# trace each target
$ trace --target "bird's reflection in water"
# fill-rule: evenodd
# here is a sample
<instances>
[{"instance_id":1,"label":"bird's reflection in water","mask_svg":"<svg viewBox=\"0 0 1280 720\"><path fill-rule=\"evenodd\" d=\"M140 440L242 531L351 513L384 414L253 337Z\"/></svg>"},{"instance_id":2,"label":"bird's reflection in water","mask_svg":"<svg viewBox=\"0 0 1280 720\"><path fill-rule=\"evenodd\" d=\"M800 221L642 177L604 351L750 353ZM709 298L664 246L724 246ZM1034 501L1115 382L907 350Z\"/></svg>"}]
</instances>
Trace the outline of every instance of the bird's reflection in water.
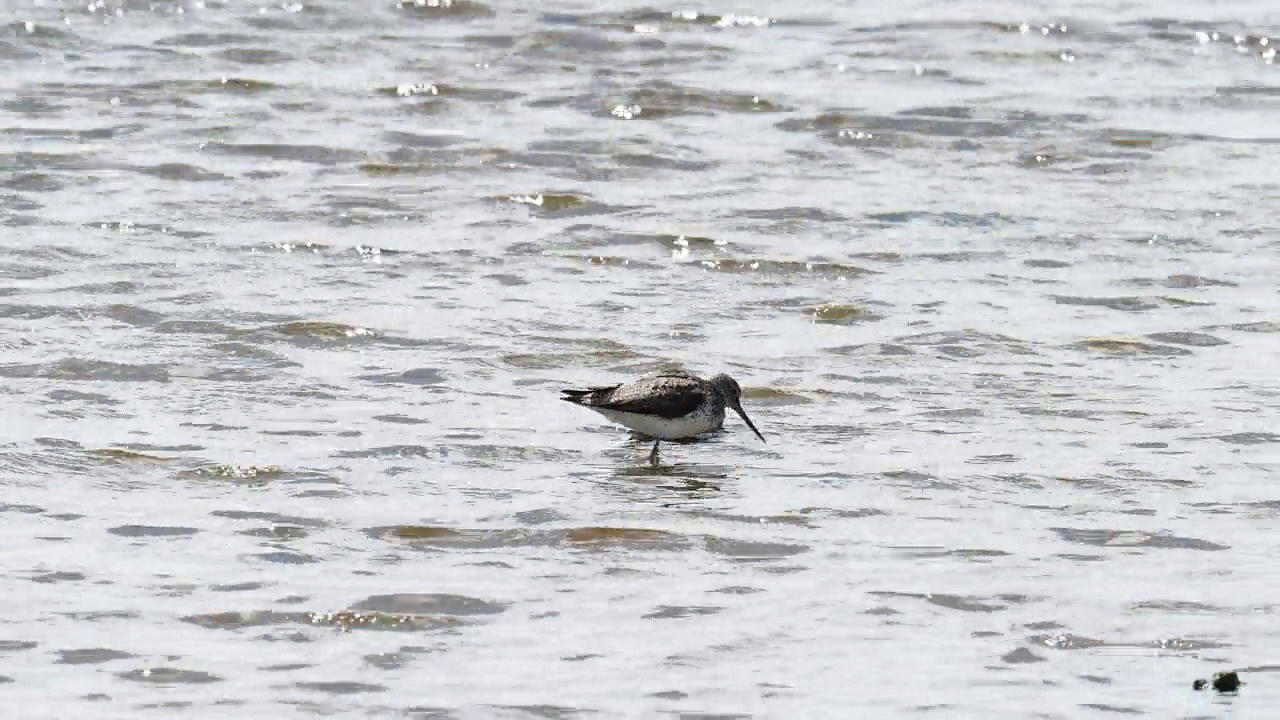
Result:
<instances>
[{"instance_id":1,"label":"bird's reflection in water","mask_svg":"<svg viewBox=\"0 0 1280 720\"><path fill-rule=\"evenodd\" d=\"M591 464L588 470L570 473L599 485L611 494L625 497L630 501L642 500L667 505L672 503L679 504L723 495L727 487L732 494L732 482L740 468L731 465L679 462L683 455L678 451L663 456L658 464L649 464L647 453L652 440L640 435L633 435L630 439L603 452L601 460ZM708 441L710 437L671 441L674 446Z\"/></svg>"},{"instance_id":2,"label":"bird's reflection in water","mask_svg":"<svg viewBox=\"0 0 1280 720\"><path fill-rule=\"evenodd\" d=\"M699 484L703 486L717 486L730 478L734 469L729 466L685 463L665 463L657 465L634 465L614 468L615 477L632 480L679 481L688 484Z\"/></svg>"},{"instance_id":3,"label":"bird's reflection in water","mask_svg":"<svg viewBox=\"0 0 1280 720\"><path fill-rule=\"evenodd\" d=\"M599 473L592 473L594 482L602 482L609 487L611 492L634 498L646 497L650 499L677 494L682 500L721 494L725 484L732 481L736 468L726 465L671 462L661 462L656 465L649 464L643 453L635 453L628 448L619 448L606 454L608 462L593 465Z\"/></svg>"}]
</instances>

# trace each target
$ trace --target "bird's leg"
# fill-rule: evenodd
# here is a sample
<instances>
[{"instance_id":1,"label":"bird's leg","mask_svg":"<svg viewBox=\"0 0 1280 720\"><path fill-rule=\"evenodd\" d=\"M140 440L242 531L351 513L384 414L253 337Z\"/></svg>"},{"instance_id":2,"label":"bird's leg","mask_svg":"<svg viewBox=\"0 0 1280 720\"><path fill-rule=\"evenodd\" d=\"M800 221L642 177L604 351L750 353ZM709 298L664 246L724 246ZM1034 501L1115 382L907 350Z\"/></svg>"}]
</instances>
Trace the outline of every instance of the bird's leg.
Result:
<instances>
[{"instance_id":1,"label":"bird's leg","mask_svg":"<svg viewBox=\"0 0 1280 720\"><path fill-rule=\"evenodd\" d=\"M660 440L655 440L655 443L651 452L649 456L649 461L651 465L658 465L658 452Z\"/></svg>"}]
</instances>

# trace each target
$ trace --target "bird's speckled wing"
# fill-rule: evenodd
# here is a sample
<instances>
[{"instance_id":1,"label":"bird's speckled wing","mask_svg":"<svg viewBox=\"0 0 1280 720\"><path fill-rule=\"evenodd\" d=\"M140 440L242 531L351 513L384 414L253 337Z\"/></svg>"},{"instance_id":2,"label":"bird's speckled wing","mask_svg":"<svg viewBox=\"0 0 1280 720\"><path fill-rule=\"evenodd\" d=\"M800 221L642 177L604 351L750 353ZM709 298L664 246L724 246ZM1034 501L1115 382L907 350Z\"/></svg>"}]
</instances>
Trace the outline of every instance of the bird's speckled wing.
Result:
<instances>
[{"instance_id":1,"label":"bird's speckled wing","mask_svg":"<svg viewBox=\"0 0 1280 720\"><path fill-rule=\"evenodd\" d=\"M629 384L583 390L563 390L565 400L584 406L643 415L650 415L669 419L682 417L694 411L705 399L707 390L698 378L683 372L668 372L645 378Z\"/></svg>"}]
</instances>

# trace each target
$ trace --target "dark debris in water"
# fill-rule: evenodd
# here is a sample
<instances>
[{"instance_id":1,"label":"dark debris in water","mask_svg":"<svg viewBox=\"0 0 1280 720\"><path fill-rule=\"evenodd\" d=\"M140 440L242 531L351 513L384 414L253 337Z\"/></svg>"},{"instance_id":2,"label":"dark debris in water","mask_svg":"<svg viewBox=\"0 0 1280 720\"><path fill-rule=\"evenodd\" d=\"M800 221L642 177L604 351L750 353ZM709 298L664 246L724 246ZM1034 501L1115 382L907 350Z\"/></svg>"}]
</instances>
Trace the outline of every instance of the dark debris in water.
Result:
<instances>
[{"instance_id":1,"label":"dark debris in water","mask_svg":"<svg viewBox=\"0 0 1280 720\"><path fill-rule=\"evenodd\" d=\"M1215 673L1210 680L1198 679L1193 682L1193 690L1200 691L1211 685L1215 691L1222 693L1236 693L1244 683L1240 680L1237 671L1226 671Z\"/></svg>"}]
</instances>

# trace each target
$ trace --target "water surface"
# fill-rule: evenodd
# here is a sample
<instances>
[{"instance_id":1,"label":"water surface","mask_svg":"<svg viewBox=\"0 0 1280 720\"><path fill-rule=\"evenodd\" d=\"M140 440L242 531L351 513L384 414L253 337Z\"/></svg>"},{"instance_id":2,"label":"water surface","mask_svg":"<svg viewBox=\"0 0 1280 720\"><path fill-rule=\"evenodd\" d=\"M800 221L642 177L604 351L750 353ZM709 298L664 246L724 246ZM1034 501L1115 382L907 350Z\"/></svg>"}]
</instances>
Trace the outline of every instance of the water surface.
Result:
<instances>
[{"instance_id":1,"label":"water surface","mask_svg":"<svg viewBox=\"0 0 1280 720\"><path fill-rule=\"evenodd\" d=\"M0 327L0 506L4 542L0 693L34 717L279 717L282 713L373 717L1026 718L1263 716L1280 702L1276 631L1280 322L1280 82L1274 60L1280 17L1272 3L836 3L695 6L614 2L334 2L9 2L0 17ZM669 365L736 375L766 445L732 417L721 435L664 449L662 466L645 465L649 444L556 397L561 386L618 382ZM1246 669L1238 698L1191 692L1191 680L1228 668Z\"/></svg>"}]
</instances>

